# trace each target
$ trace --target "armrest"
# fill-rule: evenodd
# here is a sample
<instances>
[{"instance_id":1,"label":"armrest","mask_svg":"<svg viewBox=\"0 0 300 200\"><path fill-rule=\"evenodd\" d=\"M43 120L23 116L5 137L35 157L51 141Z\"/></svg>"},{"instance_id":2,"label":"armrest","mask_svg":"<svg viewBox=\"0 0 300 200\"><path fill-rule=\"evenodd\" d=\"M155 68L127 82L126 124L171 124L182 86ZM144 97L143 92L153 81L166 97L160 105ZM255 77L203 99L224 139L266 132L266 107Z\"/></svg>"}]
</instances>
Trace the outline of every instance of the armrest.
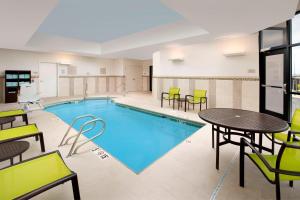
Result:
<instances>
[{"instance_id":1,"label":"armrest","mask_svg":"<svg viewBox=\"0 0 300 200\"><path fill-rule=\"evenodd\" d=\"M300 143L298 142L283 142L285 146L289 148L300 149Z\"/></svg>"},{"instance_id":2,"label":"armrest","mask_svg":"<svg viewBox=\"0 0 300 200\"><path fill-rule=\"evenodd\" d=\"M300 136L300 132L299 131L295 131L289 130L288 133L288 137L287 141L291 141L291 139L296 140L297 140L296 135L297 134L299 134ZM292 137L293 135L293 139Z\"/></svg>"},{"instance_id":3,"label":"armrest","mask_svg":"<svg viewBox=\"0 0 300 200\"><path fill-rule=\"evenodd\" d=\"M200 102L203 98L204 99L207 101L207 97L200 97Z\"/></svg>"},{"instance_id":4,"label":"armrest","mask_svg":"<svg viewBox=\"0 0 300 200\"><path fill-rule=\"evenodd\" d=\"M175 100L177 95L178 99L180 99L180 94L174 94L174 98Z\"/></svg>"},{"instance_id":5,"label":"armrest","mask_svg":"<svg viewBox=\"0 0 300 200\"><path fill-rule=\"evenodd\" d=\"M192 95L185 95L185 99L188 99L190 97L195 97Z\"/></svg>"},{"instance_id":6,"label":"armrest","mask_svg":"<svg viewBox=\"0 0 300 200\"><path fill-rule=\"evenodd\" d=\"M270 165L266 160L259 152L256 148L251 145L245 138L241 138L240 143L241 141L241 152L244 152L245 147L246 146L250 147L251 150L255 153L268 169L269 171L273 172L277 171L275 169L270 166Z\"/></svg>"},{"instance_id":7,"label":"armrest","mask_svg":"<svg viewBox=\"0 0 300 200\"><path fill-rule=\"evenodd\" d=\"M168 95L170 94L166 92L162 92L161 95L161 99L165 96L163 95Z\"/></svg>"}]
</instances>

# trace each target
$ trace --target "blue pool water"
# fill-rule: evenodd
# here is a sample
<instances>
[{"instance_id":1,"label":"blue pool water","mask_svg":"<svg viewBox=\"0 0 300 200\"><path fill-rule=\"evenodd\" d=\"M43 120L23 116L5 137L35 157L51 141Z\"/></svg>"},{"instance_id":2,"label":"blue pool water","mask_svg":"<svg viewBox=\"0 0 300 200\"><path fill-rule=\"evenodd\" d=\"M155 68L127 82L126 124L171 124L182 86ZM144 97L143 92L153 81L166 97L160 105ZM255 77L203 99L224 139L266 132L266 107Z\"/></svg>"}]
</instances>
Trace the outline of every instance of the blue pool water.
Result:
<instances>
[{"instance_id":1,"label":"blue pool water","mask_svg":"<svg viewBox=\"0 0 300 200\"><path fill-rule=\"evenodd\" d=\"M136 173L139 173L178 144L198 130L202 126L199 124L195 124L187 123L166 117L157 115L118 105L110 101L104 100L86 100L75 103L63 104L47 107L46 111L53 113L67 123L71 124L73 119L77 116L85 114L92 114L103 119L106 123L106 129L104 134L94 140L94 143L106 151L124 164L130 169ZM84 135L89 138L97 132L90 131ZM79 122L74 128L78 130L83 121Z\"/></svg>"}]
</instances>

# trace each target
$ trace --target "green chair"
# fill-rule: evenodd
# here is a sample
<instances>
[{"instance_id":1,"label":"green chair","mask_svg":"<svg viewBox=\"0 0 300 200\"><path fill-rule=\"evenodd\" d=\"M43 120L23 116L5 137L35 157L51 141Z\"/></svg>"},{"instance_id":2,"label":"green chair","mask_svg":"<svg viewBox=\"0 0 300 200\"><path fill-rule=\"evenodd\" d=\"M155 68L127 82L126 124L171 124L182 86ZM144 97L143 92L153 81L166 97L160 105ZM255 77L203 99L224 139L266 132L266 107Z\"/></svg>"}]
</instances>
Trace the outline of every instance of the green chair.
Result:
<instances>
[{"instance_id":1,"label":"green chair","mask_svg":"<svg viewBox=\"0 0 300 200\"><path fill-rule=\"evenodd\" d=\"M280 200L281 197L280 192L280 182L288 181L291 187L293 187L293 181L300 180L300 143L292 142L287 143L283 142L279 151L278 155L264 155L258 152L258 150L251 145L246 139L242 138L241 137L240 156L240 186L244 188L244 176L245 172L244 167L244 158L246 154L250 159L258 168L269 182L276 185L276 199ZM245 150L246 146L250 147L253 153L246 153Z\"/></svg>"},{"instance_id":2,"label":"green chair","mask_svg":"<svg viewBox=\"0 0 300 200\"><path fill-rule=\"evenodd\" d=\"M39 131L36 125L37 124L28 124L30 125L26 125L12 128L1 130L0 131L0 144L2 143L14 141L31 137L39 138L40 142L41 150L43 152L45 152L45 147L44 142L43 133Z\"/></svg>"},{"instance_id":3,"label":"green chair","mask_svg":"<svg viewBox=\"0 0 300 200\"><path fill-rule=\"evenodd\" d=\"M289 133L291 133L291 136L289 140L288 137L289 137L287 133L283 132L273 134L272 139L272 149L274 149L274 143L278 144L282 144L275 141L273 140L275 139L281 142L285 142L292 141L298 138L296 137L299 136L300 136L300 109L296 109L294 113L290 124L290 128Z\"/></svg>"},{"instance_id":4,"label":"green chair","mask_svg":"<svg viewBox=\"0 0 300 200\"><path fill-rule=\"evenodd\" d=\"M297 90L299 93L300 89L300 84L297 84Z\"/></svg>"},{"instance_id":5,"label":"green chair","mask_svg":"<svg viewBox=\"0 0 300 200\"><path fill-rule=\"evenodd\" d=\"M16 117L21 116L23 120L27 125L28 123L28 118L27 114L24 110L20 109L18 109L16 110L0 111L0 118L9 117Z\"/></svg>"},{"instance_id":6,"label":"green chair","mask_svg":"<svg viewBox=\"0 0 300 200\"><path fill-rule=\"evenodd\" d=\"M68 181L72 181L73 193L74 199L80 200L80 193L78 183L77 174L73 172L67 167L58 151L48 153L22 162L0 170L0 189L1 187L0 198L2 200L6 200L17 199L22 200L29 199L52 188L64 183Z\"/></svg>"},{"instance_id":7,"label":"green chair","mask_svg":"<svg viewBox=\"0 0 300 200\"><path fill-rule=\"evenodd\" d=\"M207 90L194 90L194 95L186 95L185 97L185 101L188 105L188 111L189 109L189 105L192 104L193 106L193 110L195 106L195 104L200 104L200 112L202 109L202 104L205 104L206 106L206 110L207 108L207 98L206 93L207 95ZM186 106L184 107L186 108ZM186 109L184 110L186 111Z\"/></svg>"},{"instance_id":8,"label":"green chair","mask_svg":"<svg viewBox=\"0 0 300 200\"><path fill-rule=\"evenodd\" d=\"M163 102L164 100L168 100L169 102L169 106L170 104L172 99L173 103L173 108L174 110L174 106L175 100L180 99L180 88L174 87L170 87L168 94L167 92L162 92L161 97L161 107L163 107Z\"/></svg>"}]
</instances>

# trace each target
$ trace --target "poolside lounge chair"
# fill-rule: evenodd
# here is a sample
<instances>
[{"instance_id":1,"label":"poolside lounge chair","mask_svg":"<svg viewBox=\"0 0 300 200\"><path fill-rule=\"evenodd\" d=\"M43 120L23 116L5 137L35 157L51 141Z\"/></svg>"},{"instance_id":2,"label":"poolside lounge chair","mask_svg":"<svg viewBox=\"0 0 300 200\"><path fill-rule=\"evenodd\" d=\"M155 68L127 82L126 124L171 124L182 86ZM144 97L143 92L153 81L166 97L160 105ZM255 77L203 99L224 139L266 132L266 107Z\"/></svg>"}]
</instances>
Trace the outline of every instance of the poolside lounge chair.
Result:
<instances>
[{"instance_id":1,"label":"poolside lounge chair","mask_svg":"<svg viewBox=\"0 0 300 200\"><path fill-rule=\"evenodd\" d=\"M32 83L24 83L20 85L20 91L18 97L18 103L25 105L24 106L24 110L33 110L29 107L34 104L35 104L39 106L39 108L43 108L42 107L40 103L40 98L37 91L37 86L34 82Z\"/></svg>"},{"instance_id":2,"label":"poolside lounge chair","mask_svg":"<svg viewBox=\"0 0 300 200\"><path fill-rule=\"evenodd\" d=\"M283 142L279 151L278 155L264 155L259 153L257 149L252 146L246 139L242 138L241 137L240 158L240 186L244 188L244 156L247 155L250 159L259 169L267 179L271 183L276 185L276 199L278 200L281 198L280 191L280 182L285 181L289 181L290 187L292 187L295 180L300 180L300 143L292 142L287 143ZM245 147L249 146L254 153L245 153Z\"/></svg>"},{"instance_id":3,"label":"poolside lounge chair","mask_svg":"<svg viewBox=\"0 0 300 200\"><path fill-rule=\"evenodd\" d=\"M185 98L186 100L185 101L188 105L188 111L189 109L189 104L192 104L193 106L193 110L195 105L196 104L200 104L200 112L202 109L202 104L205 104L206 106L206 110L207 108L207 98L206 96L207 90L194 90L194 95L186 95Z\"/></svg>"},{"instance_id":4,"label":"poolside lounge chair","mask_svg":"<svg viewBox=\"0 0 300 200\"><path fill-rule=\"evenodd\" d=\"M10 116L16 117L21 116L23 120L27 125L28 123L28 117L26 112L22 109L16 109L16 110L0 111L0 118L8 117L12 117Z\"/></svg>"},{"instance_id":5,"label":"poolside lounge chair","mask_svg":"<svg viewBox=\"0 0 300 200\"><path fill-rule=\"evenodd\" d=\"M24 200L29 199L52 188L64 183L68 181L72 182L73 191L73 195L75 200L80 200L80 193L78 183L77 174L69 169L64 162L59 152L55 151L36 157L29 159L17 164L4 168L0 170L0 189L1 187L0 198L1 200L20 199Z\"/></svg>"},{"instance_id":6,"label":"poolside lounge chair","mask_svg":"<svg viewBox=\"0 0 300 200\"><path fill-rule=\"evenodd\" d=\"M177 99L180 99L180 88L174 87L170 87L168 94L167 92L162 92L161 97L161 107L163 107L163 100L168 100L169 102L169 106L170 104L172 99L173 103L173 110L174 108L174 103L176 102L173 102Z\"/></svg>"},{"instance_id":7,"label":"poolside lounge chair","mask_svg":"<svg viewBox=\"0 0 300 200\"><path fill-rule=\"evenodd\" d=\"M26 125L12 128L1 130L0 131L0 144L2 143L19 140L22 139L32 137L39 138L40 142L41 150L43 152L45 152L45 147L44 142L43 133L39 131L36 125L37 124L28 124L30 125Z\"/></svg>"}]
</instances>

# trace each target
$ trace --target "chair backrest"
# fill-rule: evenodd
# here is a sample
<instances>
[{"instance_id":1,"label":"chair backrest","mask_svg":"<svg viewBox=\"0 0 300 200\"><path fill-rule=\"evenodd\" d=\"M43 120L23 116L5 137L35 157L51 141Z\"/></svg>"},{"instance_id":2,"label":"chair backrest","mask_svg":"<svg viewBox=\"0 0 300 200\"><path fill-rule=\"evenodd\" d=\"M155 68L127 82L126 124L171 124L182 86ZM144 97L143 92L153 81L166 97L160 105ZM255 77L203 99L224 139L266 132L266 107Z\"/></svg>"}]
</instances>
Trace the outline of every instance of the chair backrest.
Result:
<instances>
[{"instance_id":1,"label":"chair backrest","mask_svg":"<svg viewBox=\"0 0 300 200\"><path fill-rule=\"evenodd\" d=\"M169 97L174 97L175 94L179 94L180 92L180 88L174 87L170 87L169 92Z\"/></svg>"},{"instance_id":2,"label":"chair backrest","mask_svg":"<svg viewBox=\"0 0 300 200\"><path fill-rule=\"evenodd\" d=\"M294 131L299 131L300 133L300 109L296 109L293 115L291 123L291 130Z\"/></svg>"},{"instance_id":3,"label":"chair backrest","mask_svg":"<svg viewBox=\"0 0 300 200\"><path fill-rule=\"evenodd\" d=\"M207 90L196 90L198 89L194 90L194 98L193 96L194 102L200 102L200 100L202 97L206 97ZM204 103L205 103L206 99L202 99L201 102Z\"/></svg>"},{"instance_id":4,"label":"chair backrest","mask_svg":"<svg viewBox=\"0 0 300 200\"><path fill-rule=\"evenodd\" d=\"M18 99L19 97L19 102L28 102L35 101L39 99L38 90L37 92L37 87L36 83L32 82L34 83L24 83L20 85L20 91Z\"/></svg>"},{"instance_id":5,"label":"chair backrest","mask_svg":"<svg viewBox=\"0 0 300 200\"><path fill-rule=\"evenodd\" d=\"M201 97L206 97L207 90L194 90L194 97L199 99Z\"/></svg>"},{"instance_id":6,"label":"chair backrest","mask_svg":"<svg viewBox=\"0 0 300 200\"><path fill-rule=\"evenodd\" d=\"M281 152L282 154L280 161L280 165L279 168L280 170L284 170L292 172L296 172L300 173L300 143L298 142L294 142L296 143L289 143L286 147L286 144L283 144L282 149L280 149L278 157L279 156ZM289 146L289 144L291 144L294 146Z\"/></svg>"}]
</instances>

